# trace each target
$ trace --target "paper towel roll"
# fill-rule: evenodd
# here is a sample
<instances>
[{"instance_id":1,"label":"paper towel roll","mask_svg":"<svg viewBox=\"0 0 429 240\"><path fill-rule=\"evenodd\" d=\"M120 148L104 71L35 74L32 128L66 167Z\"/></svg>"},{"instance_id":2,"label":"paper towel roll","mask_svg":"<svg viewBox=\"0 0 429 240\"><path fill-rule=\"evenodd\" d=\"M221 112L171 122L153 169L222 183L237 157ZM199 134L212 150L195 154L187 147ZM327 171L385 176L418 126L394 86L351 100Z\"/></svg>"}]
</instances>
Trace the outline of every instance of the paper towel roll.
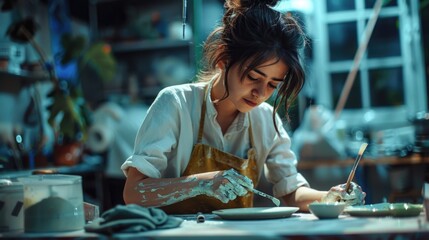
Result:
<instances>
[{"instance_id":1,"label":"paper towel roll","mask_svg":"<svg viewBox=\"0 0 429 240\"><path fill-rule=\"evenodd\" d=\"M93 119L93 123L88 131L88 138L86 142L86 147L92 151L96 153L100 153L106 151L108 147L112 144L115 133L116 126L120 120L124 115L122 108L118 104L114 103L106 103L94 112Z\"/></svg>"},{"instance_id":2,"label":"paper towel roll","mask_svg":"<svg viewBox=\"0 0 429 240\"><path fill-rule=\"evenodd\" d=\"M88 132L88 138L86 144L88 148L96 153L100 153L104 151L108 148L112 141L114 137L114 132L112 124L108 124L108 122L104 122L106 123L102 123L96 124L91 126Z\"/></svg>"}]
</instances>

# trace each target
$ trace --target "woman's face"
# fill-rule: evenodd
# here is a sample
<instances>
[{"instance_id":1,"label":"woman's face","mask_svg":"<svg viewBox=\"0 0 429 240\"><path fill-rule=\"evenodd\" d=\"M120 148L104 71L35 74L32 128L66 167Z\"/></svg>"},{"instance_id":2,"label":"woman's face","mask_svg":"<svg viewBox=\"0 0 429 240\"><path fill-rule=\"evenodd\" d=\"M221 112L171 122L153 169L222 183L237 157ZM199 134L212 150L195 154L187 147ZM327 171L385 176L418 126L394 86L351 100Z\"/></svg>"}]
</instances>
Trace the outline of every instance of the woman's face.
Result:
<instances>
[{"instance_id":1,"label":"woman's face","mask_svg":"<svg viewBox=\"0 0 429 240\"><path fill-rule=\"evenodd\" d=\"M239 69L239 65L237 64L231 67L228 76L229 96L226 100L235 107L235 109L241 112L247 112L268 99L272 95L275 90L283 81L289 69L287 65L282 61L278 61L276 58L268 61L253 69L244 77L243 81L239 81L243 73Z\"/></svg>"}]
</instances>

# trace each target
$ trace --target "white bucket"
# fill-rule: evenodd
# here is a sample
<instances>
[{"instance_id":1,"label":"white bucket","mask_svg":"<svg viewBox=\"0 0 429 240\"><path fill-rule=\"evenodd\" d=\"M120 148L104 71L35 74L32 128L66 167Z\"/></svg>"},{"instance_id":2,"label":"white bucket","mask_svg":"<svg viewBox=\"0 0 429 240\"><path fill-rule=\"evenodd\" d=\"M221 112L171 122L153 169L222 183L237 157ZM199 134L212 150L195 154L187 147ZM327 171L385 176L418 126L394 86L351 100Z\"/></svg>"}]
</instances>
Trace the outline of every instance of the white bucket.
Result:
<instances>
[{"instance_id":1,"label":"white bucket","mask_svg":"<svg viewBox=\"0 0 429 240\"><path fill-rule=\"evenodd\" d=\"M23 189L23 185L15 182L11 182L10 180L6 179L1 179L0 182L0 232L22 232L24 229L24 211L23 202L24 196Z\"/></svg>"}]
</instances>

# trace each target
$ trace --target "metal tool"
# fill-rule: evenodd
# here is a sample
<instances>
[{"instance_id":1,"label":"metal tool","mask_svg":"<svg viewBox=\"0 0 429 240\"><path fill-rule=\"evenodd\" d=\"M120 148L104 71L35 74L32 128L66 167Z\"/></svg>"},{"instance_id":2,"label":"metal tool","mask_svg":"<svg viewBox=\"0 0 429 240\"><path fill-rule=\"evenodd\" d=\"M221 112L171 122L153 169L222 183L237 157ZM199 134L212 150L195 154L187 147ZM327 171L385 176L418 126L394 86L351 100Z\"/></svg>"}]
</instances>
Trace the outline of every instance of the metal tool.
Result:
<instances>
[{"instance_id":1,"label":"metal tool","mask_svg":"<svg viewBox=\"0 0 429 240\"><path fill-rule=\"evenodd\" d=\"M348 194L350 190L350 185L352 180L353 180L357 167L368 144L363 142L360 148L357 156L355 160L351 171L349 175L348 179L346 183L345 189Z\"/></svg>"},{"instance_id":2,"label":"metal tool","mask_svg":"<svg viewBox=\"0 0 429 240\"><path fill-rule=\"evenodd\" d=\"M203 213L199 212L198 211L196 218L196 222L199 223L204 223L205 221L205 217Z\"/></svg>"},{"instance_id":3,"label":"metal tool","mask_svg":"<svg viewBox=\"0 0 429 240\"><path fill-rule=\"evenodd\" d=\"M185 39L185 33L186 23L187 7L187 0L183 0L182 11L182 18L183 34L183 39Z\"/></svg>"},{"instance_id":4,"label":"metal tool","mask_svg":"<svg viewBox=\"0 0 429 240\"><path fill-rule=\"evenodd\" d=\"M280 200L272 196L258 190L251 188L248 189L254 193L266 198L270 199L277 207L280 206Z\"/></svg>"}]
</instances>

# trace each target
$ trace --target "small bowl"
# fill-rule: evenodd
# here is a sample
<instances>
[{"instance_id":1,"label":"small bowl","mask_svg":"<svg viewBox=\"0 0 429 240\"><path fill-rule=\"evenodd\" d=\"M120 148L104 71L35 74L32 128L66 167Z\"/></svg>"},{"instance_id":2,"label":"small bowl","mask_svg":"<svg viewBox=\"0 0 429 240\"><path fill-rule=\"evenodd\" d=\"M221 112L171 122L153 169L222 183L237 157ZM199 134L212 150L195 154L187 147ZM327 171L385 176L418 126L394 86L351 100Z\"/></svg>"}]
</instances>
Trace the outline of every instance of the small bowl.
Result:
<instances>
[{"instance_id":1,"label":"small bowl","mask_svg":"<svg viewBox=\"0 0 429 240\"><path fill-rule=\"evenodd\" d=\"M314 202L308 205L310 212L320 219L329 219L338 218L338 217L344 210L347 205L343 202L334 202L324 203L318 202Z\"/></svg>"}]
</instances>

